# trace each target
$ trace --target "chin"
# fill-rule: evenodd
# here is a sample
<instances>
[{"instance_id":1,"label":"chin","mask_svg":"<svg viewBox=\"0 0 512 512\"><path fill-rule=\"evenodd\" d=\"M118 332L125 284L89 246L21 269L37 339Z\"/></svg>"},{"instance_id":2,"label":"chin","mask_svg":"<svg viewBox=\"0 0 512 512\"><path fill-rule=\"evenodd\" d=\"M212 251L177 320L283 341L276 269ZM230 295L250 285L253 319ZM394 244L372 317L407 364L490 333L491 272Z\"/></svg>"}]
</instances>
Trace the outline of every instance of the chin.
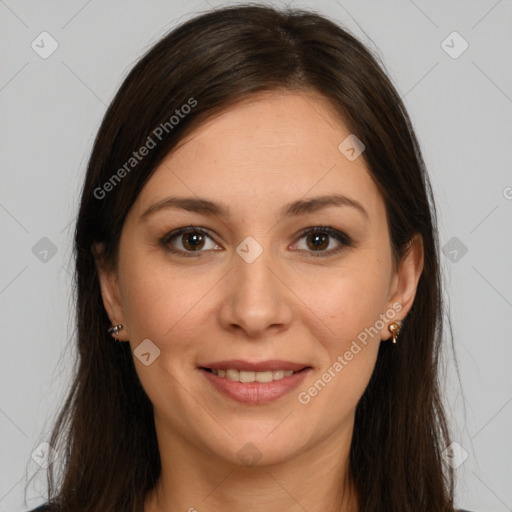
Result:
<instances>
[{"instance_id":1,"label":"chin","mask_svg":"<svg viewBox=\"0 0 512 512\"><path fill-rule=\"evenodd\" d=\"M249 468L273 465L286 462L296 456L300 449L304 444L304 440L294 439L284 431L279 435L275 432L269 435L272 430L250 434L249 429L246 435L237 434L236 438L229 438L228 445L213 447L210 448L228 462L237 466Z\"/></svg>"}]
</instances>

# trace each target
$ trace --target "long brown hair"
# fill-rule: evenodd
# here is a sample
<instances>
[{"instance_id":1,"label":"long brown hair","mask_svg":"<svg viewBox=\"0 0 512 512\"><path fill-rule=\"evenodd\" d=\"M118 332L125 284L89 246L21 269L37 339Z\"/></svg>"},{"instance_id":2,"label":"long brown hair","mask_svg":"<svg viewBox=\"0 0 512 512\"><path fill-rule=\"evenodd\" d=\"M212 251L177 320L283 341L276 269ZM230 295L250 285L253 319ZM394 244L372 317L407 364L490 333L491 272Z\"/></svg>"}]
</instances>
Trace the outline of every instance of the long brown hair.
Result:
<instances>
[{"instance_id":1,"label":"long brown hair","mask_svg":"<svg viewBox=\"0 0 512 512\"><path fill-rule=\"evenodd\" d=\"M438 367L443 329L443 314L435 206L420 149L404 105L376 58L361 42L335 23L311 11L242 5L208 11L178 26L151 48L131 70L106 112L90 155L75 232L77 337L77 370L69 393L53 429L49 444L60 452L60 459L48 468L48 498L58 512L142 512L145 494L155 486L161 470L152 406L137 377L129 343L116 345L106 331L110 324L102 302L92 245L101 241L107 263L116 266L119 238L127 212L158 165L184 136L208 118L255 93L274 90L315 91L327 98L353 133L365 144L364 160L385 201L392 245L397 261L403 257L414 234L422 235L424 247L424 267L413 306L403 325L399 346L381 343L374 373L357 407L350 457L350 471L361 499L359 512L453 512L454 471L442 461L442 451L450 442L438 379ZM156 143L144 158L131 163L132 153L148 143L148 136ZM55 483L54 471L61 460L61 479Z\"/></svg>"}]
</instances>

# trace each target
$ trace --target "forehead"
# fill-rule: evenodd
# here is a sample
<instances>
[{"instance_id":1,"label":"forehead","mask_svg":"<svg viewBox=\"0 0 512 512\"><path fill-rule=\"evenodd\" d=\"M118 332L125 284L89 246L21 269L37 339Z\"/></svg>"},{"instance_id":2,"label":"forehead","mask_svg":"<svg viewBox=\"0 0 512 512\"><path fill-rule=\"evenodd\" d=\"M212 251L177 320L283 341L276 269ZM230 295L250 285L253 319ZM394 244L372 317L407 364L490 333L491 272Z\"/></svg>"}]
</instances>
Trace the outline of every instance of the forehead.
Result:
<instances>
[{"instance_id":1,"label":"forehead","mask_svg":"<svg viewBox=\"0 0 512 512\"><path fill-rule=\"evenodd\" d=\"M350 134L349 130L326 98L311 92L298 93L273 91L260 93L230 107L219 115L209 120L195 130L178 145L178 149L173 152L176 156L180 154L188 154L189 147L193 146L192 152L210 151L219 145L231 150L222 157L238 159L242 157L250 163L263 162L268 163L274 160L276 156L283 160L294 155L316 161L320 158L328 159L337 156L340 136Z\"/></svg>"},{"instance_id":2,"label":"forehead","mask_svg":"<svg viewBox=\"0 0 512 512\"><path fill-rule=\"evenodd\" d=\"M338 148L351 132L326 98L314 93L268 92L256 96L233 106L199 126L184 139L168 156L156 170L142 191L137 201L140 210L168 195L195 195L226 199L222 202L251 206L264 204L277 207L302 196L326 194L336 192L346 194L364 203L370 211L379 209L381 198L362 157L350 161Z\"/></svg>"}]
</instances>

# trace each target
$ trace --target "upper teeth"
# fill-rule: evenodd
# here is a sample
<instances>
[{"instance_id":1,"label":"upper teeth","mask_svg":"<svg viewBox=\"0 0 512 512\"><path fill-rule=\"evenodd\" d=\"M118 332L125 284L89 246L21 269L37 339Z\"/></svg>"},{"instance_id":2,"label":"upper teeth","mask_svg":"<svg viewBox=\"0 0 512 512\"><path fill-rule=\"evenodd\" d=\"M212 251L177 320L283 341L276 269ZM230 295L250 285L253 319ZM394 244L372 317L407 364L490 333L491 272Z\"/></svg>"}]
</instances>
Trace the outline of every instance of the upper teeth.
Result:
<instances>
[{"instance_id":1,"label":"upper teeth","mask_svg":"<svg viewBox=\"0 0 512 512\"><path fill-rule=\"evenodd\" d=\"M235 369L219 370L213 369L212 372L220 377L226 377L230 380L245 383L257 382L264 383L272 382L274 380L279 380L285 377L291 376L294 372L290 370L262 371L263 372L245 371L239 371Z\"/></svg>"}]
</instances>

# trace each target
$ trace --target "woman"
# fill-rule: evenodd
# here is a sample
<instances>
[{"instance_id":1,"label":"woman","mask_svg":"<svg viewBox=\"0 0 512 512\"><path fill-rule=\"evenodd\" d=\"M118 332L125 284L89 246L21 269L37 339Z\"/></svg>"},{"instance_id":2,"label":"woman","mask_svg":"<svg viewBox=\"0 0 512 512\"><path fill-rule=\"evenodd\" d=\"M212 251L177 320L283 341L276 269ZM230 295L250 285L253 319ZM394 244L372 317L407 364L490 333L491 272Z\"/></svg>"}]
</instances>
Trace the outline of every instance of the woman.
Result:
<instances>
[{"instance_id":1,"label":"woman","mask_svg":"<svg viewBox=\"0 0 512 512\"><path fill-rule=\"evenodd\" d=\"M49 444L65 457L62 480L56 486L50 465L48 487L50 506L36 510L75 511L292 511L453 511L454 474L441 457L450 440L436 373L442 334L442 307L435 208L420 149L400 97L370 52L342 28L315 13L251 5L214 10L180 25L151 49L130 72L105 115L90 157L75 234L77 305L78 372Z\"/></svg>"}]
</instances>

